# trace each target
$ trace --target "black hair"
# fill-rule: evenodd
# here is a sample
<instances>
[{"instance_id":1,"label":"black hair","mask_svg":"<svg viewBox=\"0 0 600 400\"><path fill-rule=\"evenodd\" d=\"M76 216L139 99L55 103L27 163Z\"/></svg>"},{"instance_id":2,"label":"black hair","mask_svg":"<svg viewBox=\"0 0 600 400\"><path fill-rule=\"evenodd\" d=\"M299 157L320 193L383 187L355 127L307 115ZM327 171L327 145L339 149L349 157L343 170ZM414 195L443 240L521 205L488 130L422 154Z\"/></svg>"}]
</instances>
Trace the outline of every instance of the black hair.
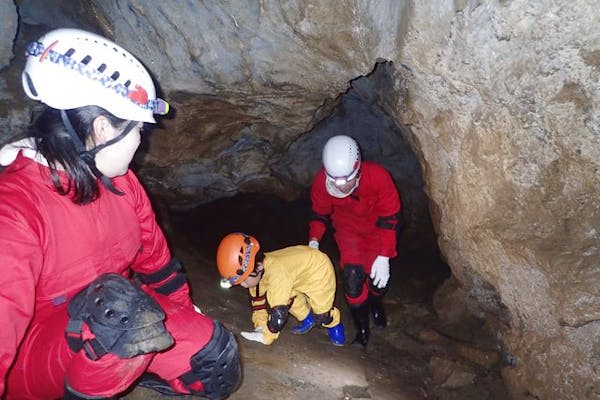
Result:
<instances>
[{"instance_id":1,"label":"black hair","mask_svg":"<svg viewBox=\"0 0 600 400\"><path fill-rule=\"evenodd\" d=\"M265 255L263 251L261 250L259 250L256 255L255 258L255 265L259 262L263 262L265 257Z\"/></svg>"},{"instance_id":2,"label":"black hair","mask_svg":"<svg viewBox=\"0 0 600 400\"><path fill-rule=\"evenodd\" d=\"M46 106L33 124L31 134L34 138L37 150L48 162L52 183L59 194L64 195L70 194L73 202L77 204L88 204L97 199L99 194L99 184L98 179L91 171L78 152L78 147L66 128L61 117L61 111ZM118 118L99 106L86 106L66 111L68 118L77 134L79 139L84 146L93 138L93 121L100 116L105 117L115 129L128 122ZM59 173L61 169L67 174L67 184L61 180Z\"/></svg>"},{"instance_id":3,"label":"black hair","mask_svg":"<svg viewBox=\"0 0 600 400\"><path fill-rule=\"evenodd\" d=\"M261 250L259 250L255 256L253 270L254 271L248 275L251 276L258 276L257 269L258 262L259 263L265 262L264 261L265 255L263 251ZM263 272L264 274L264 269L260 272Z\"/></svg>"}]
</instances>

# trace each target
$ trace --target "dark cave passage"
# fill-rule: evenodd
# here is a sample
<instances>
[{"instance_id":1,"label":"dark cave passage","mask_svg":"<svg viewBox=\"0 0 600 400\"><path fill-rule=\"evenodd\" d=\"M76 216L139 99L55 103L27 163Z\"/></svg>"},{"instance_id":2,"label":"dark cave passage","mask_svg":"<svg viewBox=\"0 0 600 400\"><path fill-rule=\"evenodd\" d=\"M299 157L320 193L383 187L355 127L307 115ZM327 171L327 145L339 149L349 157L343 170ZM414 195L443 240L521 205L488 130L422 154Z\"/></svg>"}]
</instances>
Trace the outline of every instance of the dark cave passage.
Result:
<instances>
[{"instance_id":1,"label":"dark cave passage","mask_svg":"<svg viewBox=\"0 0 600 400\"><path fill-rule=\"evenodd\" d=\"M170 229L185 238L206 260L214 260L219 242L226 234L239 231L255 236L259 241L264 252L300 244L307 244L308 223L310 215L310 201L306 195L294 201L287 201L270 194L240 194L230 198L222 199L185 211L170 211L169 216ZM434 290L450 275L450 270L440 257L439 249L430 242L418 243L403 240L401 231L399 235L398 257L391 260L393 284L403 286L402 293L412 293L423 301L430 300ZM328 254L336 266L339 254L330 229L321 243L321 250Z\"/></svg>"}]
</instances>

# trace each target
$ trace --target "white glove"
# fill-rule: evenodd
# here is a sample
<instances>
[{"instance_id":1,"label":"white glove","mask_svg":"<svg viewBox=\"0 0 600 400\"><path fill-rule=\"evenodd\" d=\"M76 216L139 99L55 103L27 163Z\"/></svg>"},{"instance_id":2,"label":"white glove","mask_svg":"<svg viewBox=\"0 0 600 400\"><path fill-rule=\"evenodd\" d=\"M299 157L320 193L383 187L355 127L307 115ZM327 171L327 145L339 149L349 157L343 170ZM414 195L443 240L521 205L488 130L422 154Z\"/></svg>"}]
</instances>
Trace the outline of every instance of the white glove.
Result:
<instances>
[{"instance_id":1,"label":"white glove","mask_svg":"<svg viewBox=\"0 0 600 400\"><path fill-rule=\"evenodd\" d=\"M242 331L241 334L244 338L251 341L256 341L265 344L264 339L263 332L262 334L263 328L264 327L260 326L255 329L255 331L251 332Z\"/></svg>"},{"instance_id":2,"label":"white glove","mask_svg":"<svg viewBox=\"0 0 600 400\"><path fill-rule=\"evenodd\" d=\"M308 244L308 246L314 248L318 250L319 248L319 242L316 240L310 240Z\"/></svg>"},{"instance_id":3,"label":"white glove","mask_svg":"<svg viewBox=\"0 0 600 400\"><path fill-rule=\"evenodd\" d=\"M381 256L377 256L372 265L371 270L370 277L373 281L373 285L380 289L385 287L387 284L390 276L389 265L389 257Z\"/></svg>"}]
</instances>

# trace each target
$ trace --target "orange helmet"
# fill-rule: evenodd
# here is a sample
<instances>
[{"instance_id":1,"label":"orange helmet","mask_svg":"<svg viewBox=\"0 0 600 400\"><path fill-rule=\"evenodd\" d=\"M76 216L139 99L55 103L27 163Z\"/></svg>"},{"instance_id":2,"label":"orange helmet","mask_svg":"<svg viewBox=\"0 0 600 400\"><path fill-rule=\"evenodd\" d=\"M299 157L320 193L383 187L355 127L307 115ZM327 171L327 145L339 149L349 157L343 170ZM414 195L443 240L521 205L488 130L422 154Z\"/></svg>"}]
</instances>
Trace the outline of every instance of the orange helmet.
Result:
<instances>
[{"instance_id":1,"label":"orange helmet","mask_svg":"<svg viewBox=\"0 0 600 400\"><path fill-rule=\"evenodd\" d=\"M238 284L245 280L254 269L255 258L260 248L258 241L253 237L239 232L229 234L222 239L218 247L217 254L217 265L221 276L232 285Z\"/></svg>"}]
</instances>

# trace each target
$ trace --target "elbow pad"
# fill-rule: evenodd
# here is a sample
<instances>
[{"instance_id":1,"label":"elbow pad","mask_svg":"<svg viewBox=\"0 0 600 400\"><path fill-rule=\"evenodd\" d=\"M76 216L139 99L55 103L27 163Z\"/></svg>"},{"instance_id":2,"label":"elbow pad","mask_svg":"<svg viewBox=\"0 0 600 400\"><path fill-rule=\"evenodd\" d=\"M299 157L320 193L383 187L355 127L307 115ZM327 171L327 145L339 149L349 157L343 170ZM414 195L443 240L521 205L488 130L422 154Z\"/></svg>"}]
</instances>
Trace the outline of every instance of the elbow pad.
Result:
<instances>
[{"instance_id":1,"label":"elbow pad","mask_svg":"<svg viewBox=\"0 0 600 400\"><path fill-rule=\"evenodd\" d=\"M377 228L388 230L398 230L402 222L399 219L400 213L396 214L385 216L378 216L375 224Z\"/></svg>"},{"instance_id":2,"label":"elbow pad","mask_svg":"<svg viewBox=\"0 0 600 400\"><path fill-rule=\"evenodd\" d=\"M154 288L156 292L164 295L168 295L175 292L180 288L187 283L186 278L183 272L183 268L180 262L176 258L172 258L167 264L155 272L150 274L140 274L140 280L145 284L149 285Z\"/></svg>"},{"instance_id":3,"label":"elbow pad","mask_svg":"<svg viewBox=\"0 0 600 400\"><path fill-rule=\"evenodd\" d=\"M330 215L328 214L319 214L311 210L311 214L309 218L310 221L317 221L322 223L327 226L330 222Z\"/></svg>"}]
</instances>

